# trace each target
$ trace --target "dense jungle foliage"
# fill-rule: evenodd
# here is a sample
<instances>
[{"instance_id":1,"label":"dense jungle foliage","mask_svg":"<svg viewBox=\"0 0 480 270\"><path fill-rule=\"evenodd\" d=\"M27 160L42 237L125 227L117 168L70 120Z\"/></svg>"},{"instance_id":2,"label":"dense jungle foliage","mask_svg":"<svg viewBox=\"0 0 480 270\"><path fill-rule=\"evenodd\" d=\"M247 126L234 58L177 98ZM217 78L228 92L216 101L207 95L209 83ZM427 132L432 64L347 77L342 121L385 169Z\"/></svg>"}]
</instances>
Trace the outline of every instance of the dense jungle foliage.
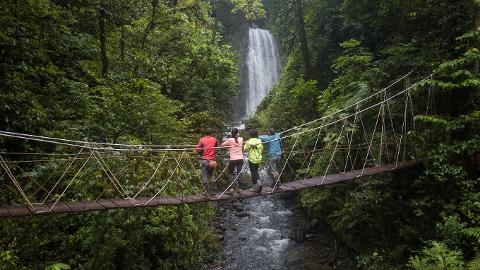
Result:
<instances>
[{"instance_id":1,"label":"dense jungle foliage","mask_svg":"<svg viewBox=\"0 0 480 270\"><path fill-rule=\"evenodd\" d=\"M237 55L223 39L221 25L212 17L215 1L144 0L140 1L94 0L71 1L39 0L26 1L7 0L0 3L0 100L0 130L97 142L165 144L194 143L201 130L213 123L220 128L229 116L229 105L237 90ZM125 210L87 214L4 220L0 220L0 269L65 269L69 266L73 269L199 269L215 245L209 223L214 212L209 204L137 210ZM61 153L67 149L46 144L2 138L0 142L0 151ZM61 163L52 160L36 171L29 172L28 177L44 181L52 168L59 167ZM101 175L84 172L77 177L81 181L95 182ZM13 188L2 171L0 189L6 193ZM91 187L82 191L82 198L95 198L95 188ZM147 162L139 165L132 161L127 165L147 169L154 165ZM2 204L16 202L13 198L6 196L0 199ZM243 1L237 1L239 11L245 10ZM10 169L20 175L20 170L12 165Z\"/></svg>"},{"instance_id":2,"label":"dense jungle foliage","mask_svg":"<svg viewBox=\"0 0 480 270\"><path fill-rule=\"evenodd\" d=\"M410 71L415 70L408 78L412 83L434 72L429 80L414 89L412 94L415 105L415 130L408 133L413 158L422 161L422 168L417 171L371 178L367 181L361 181L302 192L301 197L302 204L309 209L310 213L327 221L340 239L348 244L355 253L359 269L480 269L480 164L480 75L479 71L480 51L480 9L478 1L468 0L453 1L443 0L421 1L370 0L360 1L337 0L289 0L285 1L265 1L268 27L274 32L284 57L284 68L279 82L250 121L248 125L266 128L272 126L280 131L324 116L373 93ZM314 165L309 175L322 175L329 152L315 154ZM338 128L329 131L323 142L324 147L333 144L329 137L342 136ZM365 125L374 125L374 117L364 117Z\"/></svg>"},{"instance_id":3,"label":"dense jungle foliage","mask_svg":"<svg viewBox=\"0 0 480 270\"><path fill-rule=\"evenodd\" d=\"M353 249L359 269L480 269L480 76L480 13L479 0L360 0L232 0L234 13L240 12L249 20L266 18L255 22L263 24L274 33L284 59L281 79L249 122L250 126L282 130L324 116L376 91L413 69L409 81L414 82L430 74L430 79L412 91L416 106L415 129L408 134L413 159L422 160L422 167L418 170L302 192L301 201L311 214L328 222L338 237ZM222 25L215 18L215 6L219 0L92 0L70 1L46 0L6 0L0 2L0 130L109 143L192 144L206 125L219 127L230 118L230 105L238 84L238 56L223 38ZM216 244L209 223L215 211L209 204L149 209L110 211L77 215L57 215L24 219L0 220L0 269L201 269L206 257L211 256ZM65 148L25 141L1 138L0 145L1 152L64 152ZM327 153L317 152L309 175L319 175L328 158ZM39 170L27 175L31 179L41 179L60 164L53 160ZM322 143L327 147L341 131L331 129ZM0 174L0 190L13 190L5 174ZM130 162L127 166L139 167L139 175L155 164ZM81 193L83 198L97 196L91 186ZM7 196L0 199L1 205L16 201ZM88 182L92 176L85 173L78 177ZM373 125L374 118L365 118L366 125ZM198 187L190 186L191 191L198 191Z\"/></svg>"}]
</instances>

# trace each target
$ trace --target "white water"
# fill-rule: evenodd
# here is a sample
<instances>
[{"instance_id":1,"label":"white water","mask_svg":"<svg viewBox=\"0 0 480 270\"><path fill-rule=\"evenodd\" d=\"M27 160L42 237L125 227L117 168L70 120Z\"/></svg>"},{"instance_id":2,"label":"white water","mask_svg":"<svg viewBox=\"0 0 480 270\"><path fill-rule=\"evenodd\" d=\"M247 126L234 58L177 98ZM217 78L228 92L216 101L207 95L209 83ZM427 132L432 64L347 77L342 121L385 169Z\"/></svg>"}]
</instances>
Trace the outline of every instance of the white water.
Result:
<instances>
[{"instance_id":1,"label":"white water","mask_svg":"<svg viewBox=\"0 0 480 270\"><path fill-rule=\"evenodd\" d=\"M223 255L226 261L213 270L283 270L292 269L289 256L295 247L295 243L290 238L294 233L292 228L296 227L294 220L290 215L285 215L281 213L292 213L289 209L290 205L287 205L286 201L277 195L272 196L251 198L242 202L243 211L249 214L245 217L237 217L238 212L234 211L228 210L225 216L225 223L228 225L224 235Z\"/></svg>"},{"instance_id":2,"label":"white water","mask_svg":"<svg viewBox=\"0 0 480 270\"><path fill-rule=\"evenodd\" d=\"M248 84L246 96L245 107L246 117L250 116L255 111L257 107L272 88L278 79L279 62L277 58L277 54L275 42L269 31L263 29L253 28L249 28L249 43L247 59L248 77Z\"/></svg>"},{"instance_id":3,"label":"white water","mask_svg":"<svg viewBox=\"0 0 480 270\"><path fill-rule=\"evenodd\" d=\"M234 211L227 210L225 221L228 228L225 233L223 252L225 260L221 265L213 269L232 270L248 269L257 270L279 270L292 269L287 264L288 251L293 247L289 237L293 234L292 229L293 225L292 214L284 200L277 196L270 196L266 198L259 197L243 201L242 206L247 216L238 217ZM279 64L274 40L269 31L252 27L249 31L249 43L247 59L248 75L248 84L244 106L247 117L254 113L257 107L272 88L278 79ZM266 173L261 173L262 178Z\"/></svg>"}]
</instances>

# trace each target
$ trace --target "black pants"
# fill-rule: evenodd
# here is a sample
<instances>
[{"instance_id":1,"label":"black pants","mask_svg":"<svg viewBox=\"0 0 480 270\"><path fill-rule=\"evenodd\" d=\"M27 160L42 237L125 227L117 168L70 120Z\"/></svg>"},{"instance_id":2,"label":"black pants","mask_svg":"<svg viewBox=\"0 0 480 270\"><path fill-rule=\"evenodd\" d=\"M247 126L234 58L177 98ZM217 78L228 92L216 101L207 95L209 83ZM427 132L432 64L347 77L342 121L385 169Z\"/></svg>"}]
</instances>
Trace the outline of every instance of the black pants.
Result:
<instances>
[{"instance_id":1,"label":"black pants","mask_svg":"<svg viewBox=\"0 0 480 270\"><path fill-rule=\"evenodd\" d=\"M252 177L252 182L255 186L260 178L260 177L258 172L259 164L255 164L249 161L249 166Z\"/></svg>"},{"instance_id":2,"label":"black pants","mask_svg":"<svg viewBox=\"0 0 480 270\"><path fill-rule=\"evenodd\" d=\"M236 168L236 172L235 175L238 174L240 174L243 166L243 159L238 159L240 160L230 160L228 164L228 170L230 174L230 175L234 175L235 170Z\"/></svg>"}]
</instances>

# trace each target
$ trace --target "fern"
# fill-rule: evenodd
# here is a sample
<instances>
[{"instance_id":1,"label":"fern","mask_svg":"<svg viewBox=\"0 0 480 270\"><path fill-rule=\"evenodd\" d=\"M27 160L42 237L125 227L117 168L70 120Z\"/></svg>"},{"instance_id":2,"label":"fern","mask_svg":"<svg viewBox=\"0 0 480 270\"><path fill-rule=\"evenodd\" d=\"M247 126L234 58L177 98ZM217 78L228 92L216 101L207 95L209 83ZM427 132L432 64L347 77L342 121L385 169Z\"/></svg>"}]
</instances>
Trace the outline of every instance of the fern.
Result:
<instances>
[{"instance_id":1,"label":"fern","mask_svg":"<svg viewBox=\"0 0 480 270\"><path fill-rule=\"evenodd\" d=\"M469 228L465 228L463 231L464 234L480 242L480 227L473 227ZM474 259L467 264L467 268L470 270L480 270L480 255L477 255Z\"/></svg>"},{"instance_id":2,"label":"fern","mask_svg":"<svg viewBox=\"0 0 480 270\"><path fill-rule=\"evenodd\" d=\"M475 239L480 242L480 227L474 227L470 228L467 228L463 230L464 234L470 237Z\"/></svg>"},{"instance_id":3,"label":"fern","mask_svg":"<svg viewBox=\"0 0 480 270\"><path fill-rule=\"evenodd\" d=\"M470 261L467 265L467 269L472 270L480 270L480 256L475 257L472 261Z\"/></svg>"}]
</instances>

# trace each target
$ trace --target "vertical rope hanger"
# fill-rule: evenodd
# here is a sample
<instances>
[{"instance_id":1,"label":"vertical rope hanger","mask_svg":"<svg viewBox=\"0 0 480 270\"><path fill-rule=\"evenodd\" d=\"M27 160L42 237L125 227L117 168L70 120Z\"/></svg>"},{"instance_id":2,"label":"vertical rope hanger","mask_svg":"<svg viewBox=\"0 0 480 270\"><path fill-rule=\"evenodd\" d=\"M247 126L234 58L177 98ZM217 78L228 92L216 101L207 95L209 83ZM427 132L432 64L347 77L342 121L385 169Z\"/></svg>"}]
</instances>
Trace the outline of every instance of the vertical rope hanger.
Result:
<instances>
[{"instance_id":1,"label":"vertical rope hanger","mask_svg":"<svg viewBox=\"0 0 480 270\"><path fill-rule=\"evenodd\" d=\"M395 154L399 147L401 147L398 140L394 122L393 119L392 113L389 105L389 101L387 99L386 104L387 111L389 118L393 134L393 136L395 144L395 152L392 154L396 155Z\"/></svg>"},{"instance_id":2,"label":"vertical rope hanger","mask_svg":"<svg viewBox=\"0 0 480 270\"><path fill-rule=\"evenodd\" d=\"M141 188L131 199L136 199L139 194L141 194L143 191L152 180L156 174L158 170L163 163L167 155L168 154L164 154L161 159L156 166L154 171L149 179Z\"/></svg>"},{"instance_id":3,"label":"vertical rope hanger","mask_svg":"<svg viewBox=\"0 0 480 270\"><path fill-rule=\"evenodd\" d=\"M376 166L379 166L382 162L383 149L385 141L386 141L385 122L385 103L386 97L385 99L385 94L384 92L383 99L384 103L382 103L380 107L381 115L381 127L380 144L378 158L376 162Z\"/></svg>"},{"instance_id":4,"label":"vertical rope hanger","mask_svg":"<svg viewBox=\"0 0 480 270\"><path fill-rule=\"evenodd\" d=\"M173 170L171 174L168 178L166 182L159 191L144 204L142 205L146 206L147 205L161 193L171 181L172 177L174 176L176 171L179 167L185 153L183 151L178 160L174 159L176 160L176 165Z\"/></svg>"},{"instance_id":5,"label":"vertical rope hanger","mask_svg":"<svg viewBox=\"0 0 480 270\"><path fill-rule=\"evenodd\" d=\"M406 150L407 130L407 126L408 122L407 118L408 104L408 89L406 89L404 103L403 123L402 124L400 140L399 139L399 144L396 157L396 166L398 166L401 151L402 147L402 141L404 145L403 160L405 157ZM407 83L406 86L407 88Z\"/></svg>"},{"instance_id":6,"label":"vertical rope hanger","mask_svg":"<svg viewBox=\"0 0 480 270\"><path fill-rule=\"evenodd\" d=\"M296 181L301 179L303 178L299 175L302 173L302 170L305 170L305 165L308 164L307 160L313 155L313 151L307 151L308 147L307 149L308 141L304 139L304 143L302 145L301 149L302 149L301 153L303 153L303 160L301 165L300 168L295 171L289 164L289 167L295 175L294 181ZM298 171L298 175L297 173Z\"/></svg>"},{"instance_id":7,"label":"vertical rope hanger","mask_svg":"<svg viewBox=\"0 0 480 270\"><path fill-rule=\"evenodd\" d=\"M182 186L181 185L182 189L181 198L180 200L185 203L184 197L186 196L185 189L185 183L187 187L192 190L195 190L195 188L190 180L190 176L186 173L187 169L186 167L191 163L186 160L190 160L188 153L185 162L185 169L181 168L180 167L180 171L184 178L180 178ZM195 171L195 169L192 170Z\"/></svg>"},{"instance_id":8,"label":"vertical rope hanger","mask_svg":"<svg viewBox=\"0 0 480 270\"><path fill-rule=\"evenodd\" d=\"M108 166L96 150L92 150L91 152L93 156L96 160L109 179L120 194L122 197L126 198L128 197L123 187L116 178L114 174L111 171Z\"/></svg>"},{"instance_id":9,"label":"vertical rope hanger","mask_svg":"<svg viewBox=\"0 0 480 270\"><path fill-rule=\"evenodd\" d=\"M32 211L32 204L19 183L13 174L10 170L8 166L2 156L1 154L0 156L0 164L4 169L6 173L9 177L13 183L14 185L20 193L29 206L29 210Z\"/></svg>"},{"instance_id":10,"label":"vertical rope hanger","mask_svg":"<svg viewBox=\"0 0 480 270\"><path fill-rule=\"evenodd\" d=\"M345 119L342 126L340 133L337 139L335 147L333 151L328 165L322 178L321 183L322 185L323 183L325 178L328 172L332 162L335 156L336 151L340 140L346 125L347 121L347 119Z\"/></svg>"},{"instance_id":11,"label":"vertical rope hanger","mask_svg":"<svg viewBox=\"0 0 480 270\"><path fill-rule=\"evenodd\" d=\"M64 189L62 193L59 195L57 199L49 209L48 212L51 212L56 205L64 195L74 181L78 176L83 169L95 153L91 152L87 159L85 161L76 173L73 178L72 178Z\"/></svg>"},{"instance_id":12,"label":"vertical rope hanger","mask_svg":"<svg viewBox=\"0 0 480 270\"><path fill-rule=\"evenodd\" d=\"M20 177L24 175L29 179L36 185L37 185L38 189L32 194L32 197L34 197L36 193L40 190L42 190L46 192L48 192L48 190L23 169L22 168L22 167L17 164L16 165L15 167L20 170L20 174L18 176Z\"/></svg>"},{"instance_id":13,"label":"vertical rope hanger","mask_svg":"<svg viewBox=\"0 0 480 270\"><path fill-rule=\"evenodd\" d=\"M411 128L411 127L415 128L415 124L414 120L415 114L415 109L413 106L413 94L410 90L410 83L409 79L406 79L405 92L397 93L400 95L405 93L405 103L404 120L401 133L400 134L401 139L397 148L397 156L396 163L400 160L401 149L403 148L403 158L405 159L408 155L407 151L409 147L406 142L408 138L408 132ZM395 139L395 142L398 142L396 136L395 126L392 119L392 115L390 109L386 93L384 93L383 101L382 101L380 106L381 110L380 114L381 118L381 131L380 141L379 158L380 159L376 160L377 165L385 161L385 154L388 161L390 156L388 151L393 149L388 147L389 139L387 136L391 135L388 129L388 119L384 118L389 117ZM118 180L122 180L121 175L124 171L122 170L121 172L115 171L115 168L113 164L108 158L110 158L105 154L109 152L104 152L100 150L92 149L97 153L93 153L89 158L96 159L99 164L105 168L102 168L107 175L114 186L119 190L125 190L121 184ZM346 130L342 130L341 135L344 135L343 137L340 136L342 141L348 141L348 151L346 154L346 158L345 165L342 171L346 171L346 167L348 167L348 162L352 162L352 167L355 166L356 161L354 160L352 161L353 156L352 151L356 148L352 148L353 140L355 135L353 134L357 131L348 131L348 128L346 131L346 139L344 134L342 134ZM314 131L314 130L318 130L318 132L314 147L311 153L310 157L304 153L308 152L301 152L304 159L301 167L303 168L303 165L308 164L308 167L306 168L305 179L307 178L310 171L313 158L313 154L317 148L318 143L319 143L322 130L316 127L315 129L303 131L303 133ZM293 155L295 155L300 152L298 151L291 150L288 155L287 161L284 165L282 169L283 177L290 173L284 171L287 169L285 165L290 168L294 168L294 166L290 167L293 164L292 159ZM2 168L5 169L5 166L9 169L11 174L16 173L19 181L16 182L21 185L23 178L18 175L19 172L16 166L11 166L8 160L2 164ZM338 165L342 163L339 159L335 159L333 153L327 168L327 174L330 170L330 174L332 172L331 168ZM371 140L377 140L378 138L379 132L375 133L376 129L370 141L369 149L370 155L373 150L377 155L376 147ZM26 197L31 200L34 201L32 198L37 196L31 195L31 188L25 188L25 190L22 190ZM430 87L428 97L427 108L426 112L430 111L431 99L433 95L432 90L431 92L432 87ZM340 151L344 152L341 147L341 145L337 139L336 147L335 151ZM181 162L181 164L187 164L182 160L184 159L183 155L186 153L182 152L182 157L177 160L177 154L174 159ZM299 141L294 144L294 147L303 147L301 142ZM346 118L340 118L338 122L332 122L328 124L336 124L345 119ZM378 123L380 120L377 115L377 122L375 126L375 129L379 128ZM355 116L354 123L360 114L363 110L358 114L352 114ZM171 194L172 187L169 185L167 190L169 191L168 194ZM115 149L101 149L107 151L118 151ZM54 189L53 187L52 192L56 190L59 183L56 183ZM411 113L412 123L408 123L409 118ZM5 171L2 176L7 174L11 179L11 175ZM66 169L62 175L66 176L67 172L70 175ZM58 175L61 171L60 167L59 170L54 173ZM73 186L77 187L77 181L72 184ZM366 162L369 157L369 153L367 153L367 157L364 162ZM368 143L369 138L365 135L365 138ZM176 177L180 174L177 172L173 177ZM112 172L112 170L118 175L116 177ZM82 175L79 175L78 179L83 178ZM65 189L62 193L62 197L65 193ZM346 121L344 121L344 125L347 126ZM302 139L297 136L297 140ZM155 151L155 149L148 149L152 151ZM403 146L400 143L405 142ZM171 182L175 180L172 177ZM69 196L70 195L65 195L64 198ZM75 164L74 164L76 168L79 167ZM279 182L278 179L276 184L276 186ZM371 107L364 109L366 110L371 108ZM399 123L395 123L398 127ZM366 134L365 129L362 130ZM47 196L47 200L51 194ZM108 166L110 163L111 169ZM338 163L331 163L335 161ZM364 165L363 169L365 169L365 163ZM184 170L180 172L185 173ZM175 151L179 151L176 148ZM86 164L90 166L90 163ZM351 115L346 117L351 117ZM75 158L72 162L76 160ZM225 166L224 170L227 168ZM58 180L63 180L62 178ZM417 98L415 97L417 102ZM299 163L295 164L299 165ZM195 168L199 166L195 166ZM418 106L417 109L418 112ZM294 159L297 160L297 158Z\"/></svg>"},{"instance_id":14,"label":"vertical rope hanger","mask_svg":"<svg viewBox=\"0 0 480 270\"><path fill-rule=\"evenodd\" d=\"M368 162L368 157L370 153L373 142L375 135L375 134L378 124L381 112L381 106L377 115L377 116L374 128L370 142L368 146L368 150L366 155L365 158L363 167L361 172L359 176L362 176L364 172L366 166L367 160Z\"/></svg>"},{"instance_id":15,"label":"vertical rope hanger","mask_svg":"<svg viewBox=\"0 0 480 270\"><path fill-rule=\"evenodd\" d=\"M305 176L303 180L305 180L308 176L309 171L311 167L310 168L315 152L315 151L317 148L317 147L322 130L322 128L319 128L318 133L316 137L315 143L313 149L311 153L310 159L307 166L307 171L305 172ZM323 126L325 121L325 118L320 125Z\"/></svg>"},{"instance_id":16,"label":"vertical rope hanger","mask_svg":"<svg viewBox=\"0 0 480 270\"><path fill-rule=\"evenodd\" d=\"M77 159L79 155L83 152L84 148L81 148L80 150L72 160L69 164L53 187L50 190L44 198L41 203L45 203L53 191L58 185L62 180L70 169L73 164Z\"/></svg>"},{"instance_id":17,"label":"vertical rope hanger","mask_svg":"<svg viewBox=\"0 0 480 270\"><path fill-rule=\"evenodd\" d=\"M411 124L413 128L415 128L414 117L414 112L411 94L411 86L409 78L408 77L405 79L406 83L406 99L407 97L406 104L406 109L410 111L412 119L411 120ZM406 160L407 156L406 157L407 153L408 133L408 129L407 122L405 122L405 139L403 155L403 160Z\"/></svg>"},{"instance_id":18,"label":"vertical rope hanger","mask_svg":"<svg viewBox=\"0 0 480 270\"><path fill-rule=\"evenodd\" d=\"M238 179L240 175L241 175L243 170L246 166L246 162L244 161L242 165L242 168L241 168L239 173L238 171L236 176L231 182L228 186L218 197L219 200L233 185Z\"/></svg>"},{"instance_id":19,"label":"vertical rope hanger","mask_svg":"<svg viewBox=\"0 0 480 270\"><path fill-rule=\"evenodd\" d=\"M341 128L341 132L340 135L342 135L343 131L345 130L347 126L346 123L349 118L350 117L346 117L345 119L344 117L344 121ZM339 168L335 159L334 157L332 160L332 165L335 166L336 169L338 173L341 173L341 169ZM338 140L334 149L334 153L336 152L339 144L339 142ZM335 128L337 128L337 123L335 123ZM341 136L338 138L340 139Z\"/></svg>"},{"instance_id":20,"label":"vertical rope hanger","mask_svg":"<svg viewBox=\"0 0 480 270\"><path fill-rule=\"evenodd\" d=\"M354 162L351 158L350 156L351 152L351 148L354 136L355 130L355 124L357 123L357 119L358 115L356 113L353 122L353 126L352 131L349 142L348 143L348 149L347 156L345 162L344 170L342 171L345 173L348 165L348 161L350 157L350 159L351 165L354 166ZM358 112L358 107L356 107L356 112ZM348 136L348 132L347 130L347 134Z\"/></svg>"},{"instance_id":21,"label":"vertical rope hanger","mask_svg":"<svg viewBox=\"0 0 480 270\"><path fill-rule=\"evenodd\" d=\"M282 175L291 156L293 151L294 151L297 144L299 140L299 136L296 136L296 138L293 146L289 153L289 154L281 171L275 183L273 188L272 189L269 193L270 195L275 190L277 186L280 181Z\"/></svg>"},{"instance_id":22,"label":"vertical rope hanger","mask_svg":"<svg viewBox=\"0 0 480 270\"><path fill-rule=\"evenodd\" d=\"M433 87L431 83L428 90L427 102L426 111L425 110L425 115L428 115L429 110L430 100L432 92L432 87ZM430 78L430 80L433 80L433 75L431 75Z\"/></svg>"}]
</instances>

